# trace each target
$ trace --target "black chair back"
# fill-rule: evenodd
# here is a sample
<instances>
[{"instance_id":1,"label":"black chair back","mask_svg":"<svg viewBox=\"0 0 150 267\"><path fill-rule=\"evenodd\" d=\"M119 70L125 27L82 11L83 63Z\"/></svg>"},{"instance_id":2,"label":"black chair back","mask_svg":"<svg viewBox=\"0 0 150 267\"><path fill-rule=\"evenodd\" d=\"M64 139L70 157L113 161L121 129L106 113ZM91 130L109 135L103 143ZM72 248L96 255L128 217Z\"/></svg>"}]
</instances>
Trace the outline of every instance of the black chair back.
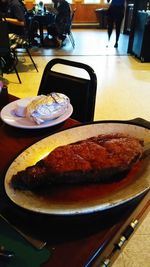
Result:
<instances>
[{"instance_id":1,"label":"black chair back","mask_svg":"<svg viewBox=\"0 0 150 267\"><path fill-rule=\"evenodd\" d=\"M94 117L95 104L97 84L97 78L95 73L93 69L89 66L85 64L63 59L58 58L50 60L46 66L44 70L39 89L38 95L43 94L47 95L51 92L63 93L68 96L73 107L73 113L71 117L79 121L84 122L88 122L93 121ZM89 75L89 79L82 78L62 73L52 70L52 67L57 64L66 65L77 68L85 70Z\"/></svg>"}]
</instances>

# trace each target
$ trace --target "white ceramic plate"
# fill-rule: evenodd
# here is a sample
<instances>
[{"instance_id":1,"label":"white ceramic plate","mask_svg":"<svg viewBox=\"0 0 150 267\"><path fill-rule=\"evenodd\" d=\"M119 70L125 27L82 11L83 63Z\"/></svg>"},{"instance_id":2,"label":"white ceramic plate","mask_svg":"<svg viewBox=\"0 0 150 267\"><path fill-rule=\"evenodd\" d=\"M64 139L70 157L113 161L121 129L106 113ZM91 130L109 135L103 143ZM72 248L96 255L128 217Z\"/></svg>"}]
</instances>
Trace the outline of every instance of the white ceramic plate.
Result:
<instances>
[{"instance_id":1,"label":"white ceramic plate","mask_svg":"<svg viewBox=\"0 0 150 267\"><path fill-rule=\"evenodd\" d=\"M73 108L71 104L69 104L69 106L66 112L57 118L56 119L47 121L39 125L38 125L26 118L16 116L15 113L16 102L20 100L17 100L10 103L3 108L1 112L1 119L7 124L15 127L27 129L39 129L48 127L56 125L64 121L70 117L73 111Z\"/></svg>"},{"instance_id":2,"label":"white ceramic plate","mask_svg":"<svg viewBox=\"0 0 150 267\"><path fill-rule=\"evenodd\" d=\"M45 138L31 146L18 156L10 166L6 174L5 181L5 189L8 196L12 201L21 207L36 212L48 214L71 215L91 213L104 210L115 207L126 202L134 199L146 191L150 188L150 164L146 161L150 161L149 156L140 166L140 168L136 174L128 176L119 182L105 185L95 184L97 185L75 186L62 186L52 187L46 195L38 194L28 191L15 190L11 187L10 183L12 175L17 173L17 172L26 168L26 167L34 164L55 148L61 145L65 145L70 143L100 134L117 133L125 133L139 138L143 138L145 143L146 144L150 142L150 130L143 127L116 122L116 123L98 123L84 125L65 130Z\"/></svg>"}]
</instances>

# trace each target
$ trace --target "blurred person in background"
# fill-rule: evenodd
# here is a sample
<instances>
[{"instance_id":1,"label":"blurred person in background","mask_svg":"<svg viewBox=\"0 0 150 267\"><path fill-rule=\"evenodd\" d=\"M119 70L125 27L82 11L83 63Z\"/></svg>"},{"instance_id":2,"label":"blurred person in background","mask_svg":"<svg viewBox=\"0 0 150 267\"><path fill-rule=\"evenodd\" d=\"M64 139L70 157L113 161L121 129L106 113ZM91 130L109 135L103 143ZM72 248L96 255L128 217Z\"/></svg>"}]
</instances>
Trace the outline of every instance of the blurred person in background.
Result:
<instances>
[{"instance_id":1,"label":"blurred person in background","mask_svg":"<svg viewBox=\"0 0 150 267\"><path fill-rule=\"evenodd\" d=\"M25 10L23 4L21 0L0 0L0 11L3 15L8 24L9 33L13 33L18 35L20 36L24 36L25 30L25 26L26 22L25 17Z\"/></svg>"},{"instance_id":2,"label":"blurred person in background","mask_svg":"<svg viewBox=\"0 0 150 267\"><path fill-rule=\"evenodd\" d=\"M66 28L70 26L71 22L71 8L69 3L65 0L53 0L55 13L55 22L52 24L48 25L47 29L48 33L48 36L45 41L46 41L45 44L46 46L55 47L61 47L66 37L65 34ZM50 39L49 40L49 35L53 37Z\"/></svg>"},{"instance_id":3,"label":"blurred person in background","mask_svg":"<svg viewBox=\"0 0 150 267\"><path fill-rule=\"evenodd\" d=\"M109 41L115 24L116 38L116 39L114 47L116 48L118 47L118 43L120 35L121 27L124 16L125 6L125 0L111 0L107 0L108 3L110 3L110 5L107 12L108 18L108 41ZM109 2L111 1L111 3ZM107 45L108 47L108 44Z\"/></svg>"}]
</instances>

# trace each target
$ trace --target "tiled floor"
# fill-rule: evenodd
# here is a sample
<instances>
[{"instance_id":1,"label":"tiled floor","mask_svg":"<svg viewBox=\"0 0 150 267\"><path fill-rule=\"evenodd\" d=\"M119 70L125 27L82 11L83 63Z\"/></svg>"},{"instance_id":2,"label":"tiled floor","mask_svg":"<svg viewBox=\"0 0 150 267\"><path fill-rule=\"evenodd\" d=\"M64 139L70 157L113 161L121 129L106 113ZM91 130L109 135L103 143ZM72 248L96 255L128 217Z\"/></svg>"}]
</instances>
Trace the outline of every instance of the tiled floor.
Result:
<instances>
[{"instance_id":1,"label":"tiled floor","mask_svg":"<svg viewBox=\"0 0 150 267\"><path fill-rule=\"evenodd\" d=\"M108 39L105 30L94 29L86 29L86 33L84 29L77 30L79 29L74 29L73 32L73 36L75 40L75 46L73 50L72 47L71 43L67 37L67 45L64 46L60 49L43 48L39 50L35 46L32 50L32 52L36 55L41 55L41 53L45 55L55 56L59 56L59 55L63 56L67 55L68 56L82 56L89 55L87 56L108 55L125 55L127 50L128 40L128 36L126 35L121 34L120 36L120 40L119 41L120 45L119 49L114 49L115 38L115 34L113 32L110 44L108 48L106 46Z\"/></svg>"},{"instance_id":2,"label":"tiled floor","mask_svg":"<svg viewBox=\"0 0 150 267\"><path fill-rule=\"evenodd\" d=\"M131 56L127 55L120 56L118 52L115 56L113 45L111 42L110 49L114 52L100 55L90 55L88 54L83 56L71 55L62 57L72 60L83 62L90 65L95 71L97 75L98 81L95 115L95 120L106 120L110 119L119 120L126 120L141 117L150 121L150 63L142 63ZM130 240L112 267L150 267L150 215L147 216L139 228ZM36 95L37 93L43 70L48 61L53 58L53 55L43 57L39 56L33 58L37 64L39 70L38 74L34 69L29 58L25 57L19 58L22 62L19 67L22 84L19 84L15 73L3 76L9 81L8 89L10 93L21 98L28 96ZM97 50L96 42L91 44L89 42L89 50L90 52L90 47L95 45ZM100 32L96 31L102 39L105 33L100 34ZM101 44L101 48L105 49L105 41ZM67 71L71 72L73 71L67 69ZM122 49L118 47L118 51ZM79 73L84 76L84 73ZM105 39L108 37L105 35Z\"/></svg>"}]
</instances>

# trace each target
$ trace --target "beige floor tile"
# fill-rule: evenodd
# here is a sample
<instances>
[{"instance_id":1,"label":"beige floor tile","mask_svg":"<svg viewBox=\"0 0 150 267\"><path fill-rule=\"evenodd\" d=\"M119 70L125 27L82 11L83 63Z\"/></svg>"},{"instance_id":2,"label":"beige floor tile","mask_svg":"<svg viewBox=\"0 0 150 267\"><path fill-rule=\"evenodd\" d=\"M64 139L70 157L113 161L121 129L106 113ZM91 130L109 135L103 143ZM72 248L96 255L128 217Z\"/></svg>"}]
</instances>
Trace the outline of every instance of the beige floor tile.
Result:
<instances>
[{"instance_id":1,"label":"beige floor tile","mask_svg":"<svg viewBox=\"0 0 150 267\"><path fill-rule=\"evenodd\" d=\"M146 217L143 221L140 226L135 233L135 235L142 235L140 234L145 235L149 235L150 237L150 212L149 212Z\"/></svg>"},{"instance_id":2,"label":"beige floor tile","mask_svg":"<svg viewBox=\"0 0 150 267\"><path fill-rule=\"evenodd\" d=\"M150 267L150 236L149 232L146 232L146 229L149 223L150 217L150 216L147 215L147 216L139 228L136 232L128 242L126 246L123 249L121 253L112 266L113 267Z\"/></svg>"},{"instance_id":3,"label":"beige floor tile","mask_svg":"<svg viewBox=\"0 0 150 267\"><path fill-rule=\"evenodd\" d=\"M137 236L133 236L128 244L125 248L122 254L123 257L124 267L150 267L150 235L139 235Z\"/></svg>"},{"instance_id":4,"label":"beige floor tile","mask_svg":"<svg viewBox=\"0 0 150 267\"><path fill-rule=\"evenodd\" d=\"M117 258L113 264L113 267L126 267L124 265L123 258L122 254L120 254Z\"/></svg>"},{"instance_id":5,"label":"beige floor tile","mask_svg":"<svg viewBox=\"0 0 150 267\"><path fill-rule=\"evenodd\" d=\"M123 256L124 255L120 254L115 261L112 266L113 267L126 267L124 265Z\"/></svg>"}]
</instances>

